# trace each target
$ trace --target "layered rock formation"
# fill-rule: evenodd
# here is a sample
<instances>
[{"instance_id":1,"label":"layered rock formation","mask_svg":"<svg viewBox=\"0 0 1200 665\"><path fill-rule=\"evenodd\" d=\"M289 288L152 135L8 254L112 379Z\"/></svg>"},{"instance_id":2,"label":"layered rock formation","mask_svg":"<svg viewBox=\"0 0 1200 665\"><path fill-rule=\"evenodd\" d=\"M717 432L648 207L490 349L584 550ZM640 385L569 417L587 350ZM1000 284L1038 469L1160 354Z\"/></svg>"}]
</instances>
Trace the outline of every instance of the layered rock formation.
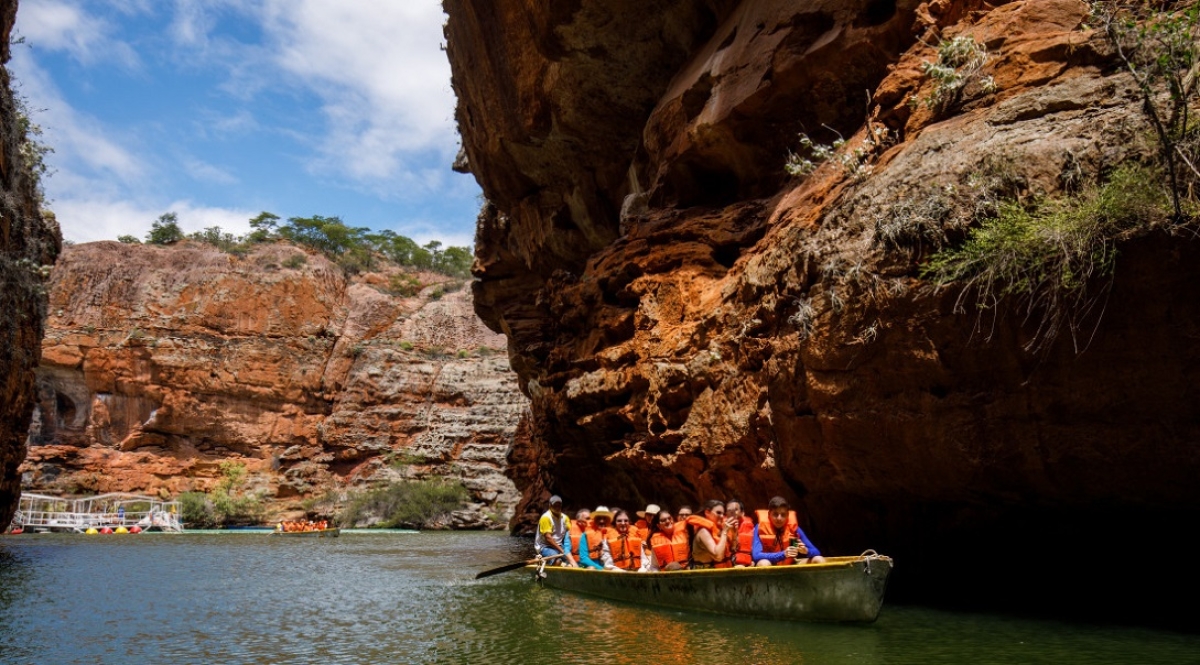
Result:
<instances>
[{"instance_id":1,"label":"layered rock formation","mask_svg":"<svg viewBox=\"0 0 1200 665\"><path fill-rule=\"evenodd\" d=\"M24 438L29 425L34 393L34 369L37 364L46 311L45 274L61 247L61 236L53 217L41 211L37 177L30 170L27 122L14 99L8 69L0 67L0 531L6 528L15 509L20 490L18 467L25 455ZM17 9L16 0L0 0L0 63L8 63L10 39Z\"/></svg>"},{"instance_id":2,"label":"layered rock formation","mask_svg":"<svg viewBox=\"0 0 1200 665\"><path fill-rule=\"evenodd\" d=\"M1048 602L1097 598L1095 557L1181 547L1177 525L1200 514L1192 479L1200 472L1200 421L1193 403L1198 379L1197 244L1189 238L1157 232L1123 245L1110 289L1072 335L1041 336L1014 298L986 310L957 308L958 291L936 291L920 277L928 230L960 238L980 207L1004 198L1062 195L1070 186L1101 180L1113 166L1153 154L1139 98L1102 36L1087 28L1089 5L1079 1L873 0L794 2L758 0L533 3L516 0L447 0L447 35L466 158L492 206L478 233L475 308L491 328L504 333L532 414L509 461L529 517L553 491L572 504L668 505L734 495L755 506L780 493L800 507L807 529L825 549L842 555L873 547L898 557L897 590L925 598L1024 603L1035 589ZM940 103L922 63L936 61L938 41L967 35L989 53L980 79ZM820 144L846 137L842 156L805 177L789 177L782 168L804 132ZM1142 584L1106 584L1105 599L1145 596ZM1063 556L1070 575L1047 574L1034 555ZM981 577L978 556L1008 565Z\"/></svg>"},{"instance_id":3,"label":"layered rock formation","mask_svg":"<svg viewBox=\"0 0 1200 665\"><path fill-rule=\"evenodd\" d=\"M518 493L503 473L504 457L525 404L503 353L494 353L504 339L483 327L471 309L468 290L438 274L417 275L424 287L418 295L403 297L389 294L389 272L350 277L323 257L283 244L261 246L239 257L193 241L167 247L101 242L68 247L51 275L48 328L38 375L39 405L23 470L26 490L167 492L210 489L219 478L219 463L230 459L246 465L252 487L268 492L276 511L300 510L303 501L330 492L402 478L451 477L461 479L476 499L472 513L459 516L458 526L500 526L511 515Z\"/></svg>"}]
</instances>

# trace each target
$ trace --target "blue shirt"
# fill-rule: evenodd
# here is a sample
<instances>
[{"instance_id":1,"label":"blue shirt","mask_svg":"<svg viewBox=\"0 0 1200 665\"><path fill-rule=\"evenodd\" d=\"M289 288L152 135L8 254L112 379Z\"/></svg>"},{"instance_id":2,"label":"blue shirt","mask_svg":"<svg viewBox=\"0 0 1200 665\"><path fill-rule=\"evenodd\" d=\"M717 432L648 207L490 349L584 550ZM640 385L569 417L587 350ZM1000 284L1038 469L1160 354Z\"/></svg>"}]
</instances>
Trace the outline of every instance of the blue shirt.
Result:
<instances>
[{"instance_id":1,"label":"blue shirt","mask_svg":"<svg viewBox=\"0 0 1200 665\"><path fill-rule=\"evenodd\" d=\"M776 565L787 559L785 551L775 552L764 552L760 538L758 525L755 525L753 535L752 559L755 563L764 559L770 561L772 565ZM811 542L803 531L797 525L795 536L807 547L808 553L799 558L808 558L820 556L820 552Z\"/></svg>"},{"instance_id":2,"label":"blue shirt","mask_svg":"<svg viewBox=\"0 0 1200 665\"><path fill-rule=\"evenodd\" d=\"M579 543L578 562L580 565L600 570L604 569L602 563L591 559L589 556L589 548L587 542L587 533L585 532L580 536Z\"/></svg>"}]
</instances>

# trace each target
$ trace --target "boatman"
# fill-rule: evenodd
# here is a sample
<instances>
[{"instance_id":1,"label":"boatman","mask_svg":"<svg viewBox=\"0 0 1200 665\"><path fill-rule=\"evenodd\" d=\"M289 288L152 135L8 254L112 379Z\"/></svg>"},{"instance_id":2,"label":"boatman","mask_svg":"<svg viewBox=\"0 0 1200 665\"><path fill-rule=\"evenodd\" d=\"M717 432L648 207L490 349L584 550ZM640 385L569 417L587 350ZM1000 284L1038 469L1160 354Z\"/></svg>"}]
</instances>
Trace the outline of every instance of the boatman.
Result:
<instances>
[{"instance_id":1,"label":"boatman","mask_svg":"<svg viewBox=\"0 0 1200 665\"><path fill-rule=\"evenodd\" d=\"M560 496L552 495L549 501L549 508L540 518L535 535L534 544L537 555L544 557L554 557L558 560L565 561L565 565L572 567L577 567L576 561L564 544L567 540L570 524L570 519L562 513L562 500Z\"/></svg>"}]
</instances>

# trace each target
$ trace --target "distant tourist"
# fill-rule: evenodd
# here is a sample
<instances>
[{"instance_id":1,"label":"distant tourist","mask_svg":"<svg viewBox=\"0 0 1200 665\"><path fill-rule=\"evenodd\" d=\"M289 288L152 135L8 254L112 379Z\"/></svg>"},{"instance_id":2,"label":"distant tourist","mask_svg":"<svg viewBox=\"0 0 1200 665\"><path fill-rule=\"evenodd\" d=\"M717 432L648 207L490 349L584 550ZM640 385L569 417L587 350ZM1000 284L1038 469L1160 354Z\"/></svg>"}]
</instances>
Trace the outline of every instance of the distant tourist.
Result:
<instances>
[{"instance_id":1,"label":"distant tourist","mask_svg":"<svg viewBox=\"0 0 1200 665\"><path fill-rule=\"evenodd\" d=\"M577 565L575 559L563 545L568 535L570 519L562 513L562 500L560 496L554 495L550 497L548 510L541 516L535 536L534 545L536 554L543 557L554 557L565 560L565 565L573 567Z\"/></svg>"},{"instance_id":2,"label":"distant tourist","mask_svg":"<svg viewBox=\"0 0 1200 665\"><path fill-rule=\"evenodd\" d=\"M639 518L634 525L638 535L644 543L648 541L651 532L650 523L659 512L661 512L661 508L656 504L651 503L647 505L644 511L638 511L637 514Z\"/></svg>"},{"instance_id":3,"label":"distant tourist","mask_svg":"<svg viewBox=\"0 0 1200 665\"><path fill-rule=\"evenodd\" d=\"M579 549L579 542L584 532L590 524L590 519L591 513L590 509L584 508L577 511L576 518L571 523L569 530L569 546L571 555L578 560L580 552Z\"/></svg>"},{"instance_id":4,"label":"distant tourist","mask_svg":"<svg viewBox=\"0 0 1200 665\"><path fill-rule=\"evenodd\" d=\"M749 517L745 516L744 505L741 501L734 499L726 502L726 511L727 519L731 521L736 520L737 526L731 536L730 544L731 560L735 567L745 567L753 565L752 555L753 543L754 523Z\"/></svg>"},{"instance_id":5,"label":"distant tourist","mask_svg":"<svg viewBox=\"0 0 1200 665\"><path fill-rule=\"evenodd\" d=\"M641 570L645 572L668 571L686 569L690 553L687 528L678 529L670 510L661 510L651 521L652 532L646 559Z\"/></svg>"},{"instance_id":6,"label":"distant tourist","mask_svg":"<svg viewBox=\"0 0 1200 665\"><path fill-rule=\"evenodd\" d=\"M787 501L782 497L771 498L767 510L756 510L758 518L754 533L752 558L756 566L787 565L795 563L821 563L825 560L800 527L795 512L791 510Z\"/></svg>"},{"instance_id":7,"label":"distant tourist","mask_svg":"<svg viewBox=\"0 0 1200 665\"><path fill-rule=\"evenodd\" d=\"M602 554L603 565L606 570L617 570L625 572L637 571L642 567L643 559L643 541L638 531L631 526L629 513L624 510L616 510L613 519L614 525L605 542Z\"/></svg>"},{"instance_id":8,"label":"distant tourist","mask_svg":"<svg viewBox=\"0 0 1200 665\"><path fill-rule=\"evenodd\" d=\"M585 531L580 540L579 553L579 565L601 571L604 567L602 556L604 543L607 538L609 529L609 523L613 515L611 511L605 506L598 506L591 514L591 525Z\"/></svg>"},{"instance_id":9,"label":"distant tourist","mask_svg":"<svg viewBox=\"0 0 1200 665\"><path fill-rule=\"evenodd\" d=\"M721 567L729 567L727 550L729 535L725 512L725 503L719 500L710 500L705 503L703 516L690 516L687 521L694 534L691 541L692 553L692 568L699 569Z\"/></svg>"}]
</instances>

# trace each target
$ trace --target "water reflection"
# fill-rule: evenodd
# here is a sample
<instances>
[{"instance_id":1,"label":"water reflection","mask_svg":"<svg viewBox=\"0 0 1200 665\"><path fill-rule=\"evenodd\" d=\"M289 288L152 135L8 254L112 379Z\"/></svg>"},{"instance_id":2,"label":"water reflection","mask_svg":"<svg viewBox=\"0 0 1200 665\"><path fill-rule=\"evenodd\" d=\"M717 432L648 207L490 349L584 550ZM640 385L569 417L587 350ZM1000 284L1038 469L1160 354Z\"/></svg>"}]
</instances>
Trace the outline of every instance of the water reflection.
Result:
<instances>
[{"instance_id":1,"label":"water reflection","mask_svg":"<svg viewBox=\"0 0 1200 665\"><path fill-rule=\"evenodd\" d=\"M1200 650L1200 637L1154 631L1077 626L886 606L879 622L867 626L807 624L742 619L641 607L542 588L522 570L476 581L474 573L528 556L528 543L493 534L425 534L346 535L339 539L276 539L265 535L84 537L67 535L15 537L0 540L0 664L169 662L232 663L511 663L525 665L580 662L682 664L802 663L806 664L1011 662L1048 663L1189 663Z\"/></svg>"}]
</instances>

